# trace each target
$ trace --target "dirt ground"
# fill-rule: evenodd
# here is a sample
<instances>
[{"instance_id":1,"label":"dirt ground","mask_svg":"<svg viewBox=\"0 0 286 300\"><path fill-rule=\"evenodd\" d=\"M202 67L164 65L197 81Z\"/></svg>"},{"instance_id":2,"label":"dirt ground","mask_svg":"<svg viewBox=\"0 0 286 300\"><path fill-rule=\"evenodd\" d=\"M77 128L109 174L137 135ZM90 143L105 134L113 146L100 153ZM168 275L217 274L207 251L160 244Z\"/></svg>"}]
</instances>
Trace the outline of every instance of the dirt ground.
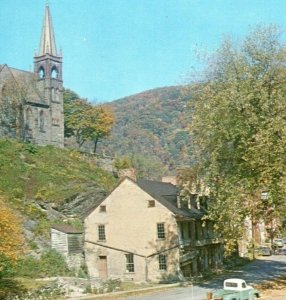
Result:
<instances>
[{"instance_id":1,"label":"dirt ground","mask_svg":"<svg viewBox=\"0 0 286 300\"><path fill-rule=\"evenodd\" d=\"M279 290L270 290L262 292L261 296L262 297L258 299L265 300L285 300L286 298L286 288Z\"/></svg>"},{"instance_id":2,"label":"dirt ground","mask_svg":"<svg viewBox=\"0 0 286 300\"><path fill-rule=\"evenodd\" d=\"M277 279L276 280L272 282L268 282L267 284L262 285L259 287L257 288L260 290L261 294L261 300L286 300L286 280L285 278L281 279Z\"/></svg>"}]
</instances>

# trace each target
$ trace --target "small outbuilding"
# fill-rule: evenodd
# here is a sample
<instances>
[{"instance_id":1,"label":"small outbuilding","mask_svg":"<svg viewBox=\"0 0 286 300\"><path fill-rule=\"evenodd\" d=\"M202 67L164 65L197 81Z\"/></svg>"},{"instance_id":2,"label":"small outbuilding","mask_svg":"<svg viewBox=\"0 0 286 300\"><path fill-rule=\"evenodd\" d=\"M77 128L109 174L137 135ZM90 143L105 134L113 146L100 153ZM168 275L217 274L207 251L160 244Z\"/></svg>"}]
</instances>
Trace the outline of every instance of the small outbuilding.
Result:
<instances>
[{"instance_id":1,"label":"small outbuilding","mask_svg":"<svg viewBox=\"0 0 286 300\"><path fill-rule=\"evenodd\" d=\"M79 268L82 262L83 258L83 231L76 229L70 225L62 224L56 224L51 227L51 248L54 249L60 253L65 257L66 261L70 267L77 269Z\"/></svg>"}]
</instances>

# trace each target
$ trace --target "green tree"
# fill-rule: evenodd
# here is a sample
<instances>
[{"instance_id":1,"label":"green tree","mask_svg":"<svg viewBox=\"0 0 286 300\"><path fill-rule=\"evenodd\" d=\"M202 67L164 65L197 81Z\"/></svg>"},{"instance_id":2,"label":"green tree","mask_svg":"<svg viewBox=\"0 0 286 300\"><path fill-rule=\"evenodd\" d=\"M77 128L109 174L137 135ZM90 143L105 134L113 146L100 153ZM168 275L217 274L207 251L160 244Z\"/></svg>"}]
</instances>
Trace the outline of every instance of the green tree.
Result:
<instances>
[{"instance_id":1,"label":"green tree","mask_svg":"<svg viewBox=\"0 0 286 300\"><path fill-rule=\"evenodd\" d=\"M137 178L143 178L147 179L156 180L161 179L164 174L166 170L166 166L164 166L162 162L152 156L139 154L134 154L136 155L132 155L131 159L132 165L136 170L137 176Z\"/></svg>"},{"instance_id":2,"label":"green tree","mask_svg":"<svg viewBox=\"0 0 286 300\"><path fill-rule=\"evenodd\" d=\"M73 135L73 131L72 128L68 127L68 123L66 122L66 118L70 116L73 112L75 109L73 103L73 101L80 99L79 95L73 91L68 89L64 89L63 95L64 107L64 114L65 118L64 127L64 133L65 137L70 137Z\"/></svg>"},{"instance_id":3,"label":"green tree","mask_svg":"<svg viewBox=\"0 0 286 300\"><path fill-rule=\"evenodd\" d=\"M285 194L286 164L286 108L285 104L286 94L286 51L282 43L279 28L272 26L258 26L240 43L236 43L231 39L226 39L221 46L210 60L200 83L192 86L193 94L192 103L194 112L192 117L191 132L194 147L193 151L200 170L200 174L211 188L212 198L211 204L210 217L218 221L217 228L227 238L230 253L237 241L241 237L244 217L249 216L254 224L263 217L268 208L275 204L277 211L283 212L283 198ZM261 191L268 191L269 197L266 203L261 198Z\"/></svg>"},{"instance_id":4,"label":"green tree","mask_svg":"<svg viewBox=\"0 0 286 300\"><path fill-rule=\"evenodd\" d=\"M127 157L119 158L121 157L116 157L114 163L114 167L118 170L127 169L132 167L131 158Z\"/></svg>"},{"instance_id":5,"label":"green tree","mask_svg":"<svg viewBox=\"0 0 286 300\"><path fill-rule=\"evenodd\" d=\"M96 153L97 145L100 140L108 135L109 135L110 132L114 123L114 119L112 114L110 110L108 108L101 106L91 106L87 114L91 125L89 129L89 138L93 143L93 153Z\"/></svg>"},{"instance_id":6,"label":"green tree","mask_svg":"<svg viewBox=\"0 0 286 300\"><path fill-rule=\"evenodd\" d=\"M75 97L78 95L70 91L67 92L64 97L65 101L64 105L65 121L65 135L68 137L74 136L79 147L80 147L87 141L92 141L94 145L93 150L95 154L96 148L99 140L103 138L108 135L113 125L114 121L112 113L106 108L102 106L97 106L90 104L86 99L79 99Z\"/></svg>"}]
</instances>

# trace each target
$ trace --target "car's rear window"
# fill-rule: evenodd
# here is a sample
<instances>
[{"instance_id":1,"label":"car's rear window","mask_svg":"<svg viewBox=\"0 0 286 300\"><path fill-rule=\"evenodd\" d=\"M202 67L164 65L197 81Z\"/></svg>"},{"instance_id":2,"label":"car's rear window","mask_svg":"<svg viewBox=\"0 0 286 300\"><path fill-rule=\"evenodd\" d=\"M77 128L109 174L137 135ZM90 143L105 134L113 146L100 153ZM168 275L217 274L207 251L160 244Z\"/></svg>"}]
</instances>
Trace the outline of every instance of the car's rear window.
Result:
<instances>
[{"instance_id":1,"label":"car's rear window","mask_svg":"<svg viewBox=\"0 0 286 300\"><path fill-rule=\"evenodd\" d=\"M227 287L238 287L238 284L233 282L226 282L225 285Z\"/></svg>"}]
</instances>

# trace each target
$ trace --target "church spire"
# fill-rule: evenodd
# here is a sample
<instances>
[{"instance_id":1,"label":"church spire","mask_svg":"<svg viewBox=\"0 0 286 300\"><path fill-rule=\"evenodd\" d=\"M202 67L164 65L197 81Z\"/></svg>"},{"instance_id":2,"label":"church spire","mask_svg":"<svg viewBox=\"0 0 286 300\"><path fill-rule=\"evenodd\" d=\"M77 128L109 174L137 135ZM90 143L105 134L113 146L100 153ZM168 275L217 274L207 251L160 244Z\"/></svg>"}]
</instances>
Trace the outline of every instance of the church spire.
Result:
<instances>
[{"instance_id":1,"label":"church spire","mask_svg":"<svg viewBox=\"0 0 286 300\"><path fill-rule=\"evenodd\" d=\"M57 56L56 46L52 21L52 20L49 7L48 2L46 2L45 14L44 19L42 30L41 38L40 42L40 46L38 55L41 56L41 55L50 54L54 56Z\"/></svg>"}]
</instances>

